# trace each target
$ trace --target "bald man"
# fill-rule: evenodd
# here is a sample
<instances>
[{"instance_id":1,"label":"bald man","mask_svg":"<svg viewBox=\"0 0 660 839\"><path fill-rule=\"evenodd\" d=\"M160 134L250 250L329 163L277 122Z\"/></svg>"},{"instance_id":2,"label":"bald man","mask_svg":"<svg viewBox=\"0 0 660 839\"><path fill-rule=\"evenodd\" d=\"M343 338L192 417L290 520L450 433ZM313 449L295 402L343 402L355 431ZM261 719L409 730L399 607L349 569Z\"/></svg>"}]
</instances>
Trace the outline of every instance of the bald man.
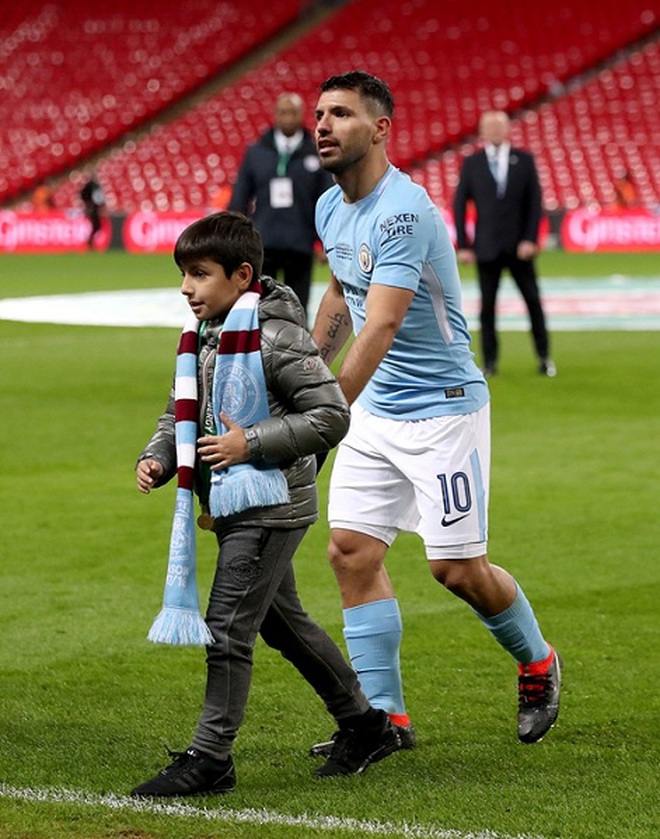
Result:
<instances>
[{"instance_id":1,"label":"bald man","mask_svg":"<svg viewBox=\"0 0 660 839\"><path fill-rule=\"evenodd\" d=\"M465 159L454 200L454 209L459 261L468 264L476 263L481 293L481 337L484 374L494 376L498 368L499 344L496 328L496 299L502 273L507 269L521 293L528 311L539 373L549 377L556 376L556 367L549 354L549 337L538 286L535 259L538 253L538 234L542 211L540 185L533 157L529 152L510 147L510 119L503 111L490 111L483 114L480 121L480 134L484 148ZM466 231L466 210L469 201L474 203L476 218L474 242L469 242Z\"/></svg>"},{"instance_id":2,"label":"bald man","mask_svg":"<svg viewBox=\"0 0 660 839\"><path fill-rule=\"evenodd\" d=\"M320 167L313 136L304 126L303 99L296 93L280 94L275 104L273 126L248 148L238 174L228 207L251 216L262 237L264 248L264 274L283 281L294 290L307 313L316 238L314 215L316 202L320 196L333 182L332 177Z\"/></svg>"}]
</instances>

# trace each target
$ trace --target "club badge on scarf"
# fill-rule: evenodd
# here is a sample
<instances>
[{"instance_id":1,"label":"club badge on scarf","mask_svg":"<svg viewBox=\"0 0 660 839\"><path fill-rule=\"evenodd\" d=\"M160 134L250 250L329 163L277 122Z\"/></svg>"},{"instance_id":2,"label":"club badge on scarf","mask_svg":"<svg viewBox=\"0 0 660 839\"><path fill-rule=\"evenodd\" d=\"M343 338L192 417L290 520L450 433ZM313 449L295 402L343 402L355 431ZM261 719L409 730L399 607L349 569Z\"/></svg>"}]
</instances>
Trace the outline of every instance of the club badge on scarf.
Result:
<instances>
[{"instance_id":1,"label":"club badge on scarf","mask_svg":"<svg viewBox=\"0 0 660 839\"><path fill-rule=\"evenodd\" d=\"M243 428L269 417L267 393L261 354L260 331L258 321L258 306L261 285L253 283L233 306L226 319L219 343L213 382L213 409L216 425L221 435L227 431L220 418L222 412ZM279 469L258 464L242 463L225 469L213 471L211 476L210 511L213 517L225 517L250 508L285 503L288 499L288 487L285 477Z\"/></svg>"},{"instance_id":2,"label":"club badge on scarf","mask_svg":"<svg viewBox=\"0 0 660 839\"><path fill-rule=\"evenodd\" d=\"M150 641L174 645L207 645L215 642L200 612L196 573L196 548L193 486L199 411L197 383L198 320L192 315L184 326L178 347L175 380L175 437L177 456L177 490L163 605L147 636ZM213 408L215 421L220 434L227 432L219 417L222 411L240 426L246 427L269 416L267 394L260 348L258 313L261 285L256 280L230 310L225 321L218 348L213 383ZM242 463L211 473L210 508L213 517L225 517L253 507L285 503L289 497L287 481L278 468Z\"/></svg>"}]
</instances>

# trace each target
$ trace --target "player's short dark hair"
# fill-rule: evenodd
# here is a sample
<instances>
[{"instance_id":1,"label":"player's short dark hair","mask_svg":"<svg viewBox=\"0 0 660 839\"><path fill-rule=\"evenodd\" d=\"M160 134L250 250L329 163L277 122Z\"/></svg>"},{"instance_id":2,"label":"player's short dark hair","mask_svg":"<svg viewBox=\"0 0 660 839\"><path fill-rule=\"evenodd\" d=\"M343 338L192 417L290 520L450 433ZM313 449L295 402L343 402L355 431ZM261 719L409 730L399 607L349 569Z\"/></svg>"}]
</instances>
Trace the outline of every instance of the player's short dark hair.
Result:
<instances>
[{"instance_id":1,"label":"player's short dark hair","mask_svg":"<svg viewBox=\"0 0 660 839\"><path fill-rule=\"evenodd\" d=\"M189 225L180 235L175 245L173 256L175 262L180 269L196 261L209 259L221 265L228 277L243 263L250 263L255 278L260 278L263 266L263 244L259 233L251 220L241 213L230 211L221 211L202 218Z\"/></svg>"},{"instance_id":2,"label":"player's short dark hair","mask_svg":"<svg viewBox=\"0 0 660 839\"><path fill-rule=\"evenodd\" d=\"M375 76L361 70L356 70L329 77L320 86L321 92L338 89L356 90L363 99L370 100L379 112L391 118L394 112L394 100L390 89L386 82Z\"/></svg>"}]
</instances>

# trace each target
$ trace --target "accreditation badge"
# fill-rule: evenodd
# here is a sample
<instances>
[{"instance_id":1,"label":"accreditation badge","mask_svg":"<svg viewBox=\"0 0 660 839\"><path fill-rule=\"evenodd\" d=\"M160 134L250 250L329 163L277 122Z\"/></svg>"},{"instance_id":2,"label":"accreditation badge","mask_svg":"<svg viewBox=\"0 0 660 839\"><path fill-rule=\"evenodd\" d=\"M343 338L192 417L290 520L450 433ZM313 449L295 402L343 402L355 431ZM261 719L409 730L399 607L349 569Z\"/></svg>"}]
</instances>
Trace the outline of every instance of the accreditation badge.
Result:
<instances>
[{"instance_id":1,"label":"accreditation badge","mask_svg":"<svg viewBox=\"0 0 660 839\"><path fill-rule=\"evenodd\" d=\"M289 208L293 206L293 184L291 178L287 177L275 177L270 182L270 204L273 209Z\"/></svg>"}]
</instances>

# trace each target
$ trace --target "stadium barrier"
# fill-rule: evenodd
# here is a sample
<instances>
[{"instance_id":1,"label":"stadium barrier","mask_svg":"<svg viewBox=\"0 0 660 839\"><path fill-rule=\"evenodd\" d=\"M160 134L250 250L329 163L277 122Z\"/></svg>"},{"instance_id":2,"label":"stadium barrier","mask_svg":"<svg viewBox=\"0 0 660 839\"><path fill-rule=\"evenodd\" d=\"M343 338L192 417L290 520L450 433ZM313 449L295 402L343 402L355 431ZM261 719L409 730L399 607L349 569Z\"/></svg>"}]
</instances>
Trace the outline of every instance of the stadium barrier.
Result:
<instances>
[{"instance_id":1,"label":"stadium barrier","mask_svg":"<svg viewBox=\"0 0 660 839\"><path fill-rule=\"evenodd\" d=\"M572 252L617 252L621 251L660 252L660 213L642 208L629 208L618 210L596 210L584 209L552 214L543 218L540 238L542 247L559 247ZM6 210L0 210L0 253L42 253L83 252L88 250L90 223L81 213L52 211L43 213ZM105 217L94 244L94 250L103 251L111 249L123 250L133 253L171 253L176 240L184 228L205 214L197 210L186 213L138 212L126 215L118 214ZM451 212L443 208L442 213L455 242L455 229ZM468 222L468 230L474 226Z\"/></svg>"},{"instance_id":2,"label":"stadium barrier","mask_svg":"<svg viewBox=\"0 0 660 839\"><path fill-rule=\"evenodd\" d=\"M562 249L573 252L621 252L625 251L644 252L655 252L660 250L660 212L655 212L642 208L630 209L593 211L588 209L580 209L565 214L560 225L560 238Z\"/></svg>"}]
</instances>

